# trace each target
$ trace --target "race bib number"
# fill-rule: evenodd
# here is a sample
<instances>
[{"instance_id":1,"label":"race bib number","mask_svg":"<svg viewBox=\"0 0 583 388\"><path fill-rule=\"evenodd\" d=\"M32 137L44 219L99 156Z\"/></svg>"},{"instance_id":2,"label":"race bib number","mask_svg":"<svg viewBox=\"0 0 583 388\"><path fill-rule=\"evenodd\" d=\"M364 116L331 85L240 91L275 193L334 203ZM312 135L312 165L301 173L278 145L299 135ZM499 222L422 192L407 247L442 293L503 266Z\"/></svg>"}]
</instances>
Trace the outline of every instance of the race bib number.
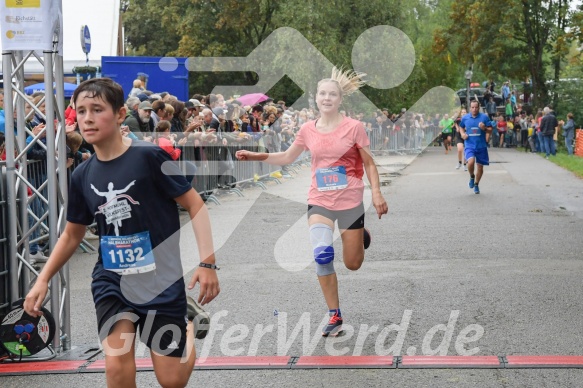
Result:
<instances>
[{"instance_id":1,"label":"race bib number","mask_svg":"<svg viewBox=\"0 0 583 388\"><path fill-rule=\"evenodd\" d=\"M156 266L149 234L148 231L128 236L102 236L100 240L100 244L103 263L105 269L122 275L144 273L155 270Z\"/></svg>"},{"instance_id":2,"label":"race bib number","mask_svg":"<svg viewBox=\"0 0 583 388\"><path fill-rule=\"evenodd\" d=\"M333 167L317 169L316 172L316 177L317 187L318 191L323 191L338 190L345 189L348 185L345 166L335 166Z\"/></svg>"}]
</instances>

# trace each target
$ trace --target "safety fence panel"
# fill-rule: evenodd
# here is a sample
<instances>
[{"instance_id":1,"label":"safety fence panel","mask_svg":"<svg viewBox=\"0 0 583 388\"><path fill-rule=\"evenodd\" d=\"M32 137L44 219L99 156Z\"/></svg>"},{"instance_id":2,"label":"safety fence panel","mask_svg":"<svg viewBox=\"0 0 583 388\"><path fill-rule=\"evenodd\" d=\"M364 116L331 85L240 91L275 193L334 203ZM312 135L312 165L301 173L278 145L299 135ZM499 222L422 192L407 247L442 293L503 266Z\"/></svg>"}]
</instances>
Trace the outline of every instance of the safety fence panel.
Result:
<instances>
[{"instance_id":1,"label":"safety fence panel","mask_svg":"<svg viewBox=\"0 0 583 388\"><path fill-rule=\"evenodd\" d=\"M371 131L366 131L370 141L370 147L373 154L395 154L399 155L412 154L419 154L428 146L440 136L440 131L438 127L431 125L420 127L395 127L391 129L385 129L379 130L375 128Z\"/></svg>"}]
</instances>

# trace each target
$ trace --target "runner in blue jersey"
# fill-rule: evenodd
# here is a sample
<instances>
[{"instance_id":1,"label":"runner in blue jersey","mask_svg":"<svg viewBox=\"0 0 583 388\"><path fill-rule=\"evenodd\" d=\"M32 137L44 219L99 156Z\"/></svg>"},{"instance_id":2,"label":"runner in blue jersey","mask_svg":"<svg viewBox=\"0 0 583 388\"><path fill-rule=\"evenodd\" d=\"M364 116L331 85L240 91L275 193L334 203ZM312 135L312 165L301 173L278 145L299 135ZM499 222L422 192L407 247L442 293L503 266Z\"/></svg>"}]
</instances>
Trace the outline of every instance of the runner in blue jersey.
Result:
<instances>
[{"instance_id":1,"label":"runner in blue jersey","mask_svg":"<svg viewBox=\"0 0 583 388\"><path fill-rule=\"evenodd\" d=\"M479 101L472 101L470 105L470 113L465 115L460 122L461 137L465 140L465 157L467 161L467 165L470 176L469 187L474 190L474 194L480 194L479 183L483 174L483 166L489 165L489 161L486 138L486 134L492 132L492 125L489 117L485 114L479 112ZM474 176L475 165L477 165L477 170Z\"/></svg>"}]
</instances>

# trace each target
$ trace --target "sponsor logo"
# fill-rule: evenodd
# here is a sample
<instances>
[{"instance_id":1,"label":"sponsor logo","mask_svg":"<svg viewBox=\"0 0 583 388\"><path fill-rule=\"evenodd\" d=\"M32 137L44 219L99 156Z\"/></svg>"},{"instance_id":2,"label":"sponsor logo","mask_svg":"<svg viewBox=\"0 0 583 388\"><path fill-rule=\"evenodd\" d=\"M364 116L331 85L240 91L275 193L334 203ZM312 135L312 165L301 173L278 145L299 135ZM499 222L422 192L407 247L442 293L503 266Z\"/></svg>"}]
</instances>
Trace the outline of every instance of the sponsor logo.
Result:
<instances>
[{"instance_id":1,"label":"sponsor logo","mask_svg":"<svg viewBox=\"0 0 583 388\"><path fill-rule=\"evenodd\" d=\"M6 6L8 8L40 8L41 4L41 0L5 0Z\"/></svg>"}]
</instances>

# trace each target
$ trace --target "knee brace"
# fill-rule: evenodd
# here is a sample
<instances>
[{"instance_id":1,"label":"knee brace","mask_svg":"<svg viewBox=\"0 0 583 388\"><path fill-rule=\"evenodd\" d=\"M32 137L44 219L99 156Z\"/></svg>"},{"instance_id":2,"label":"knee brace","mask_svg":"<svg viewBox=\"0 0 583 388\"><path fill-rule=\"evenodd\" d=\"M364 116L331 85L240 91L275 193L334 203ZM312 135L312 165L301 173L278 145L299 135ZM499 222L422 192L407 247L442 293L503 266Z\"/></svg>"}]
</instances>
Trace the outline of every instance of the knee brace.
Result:
<instances>
[{"instance_id":1,"label":"knee brace","mask_svg":"<svg viewBox=\"0 0 583 388\"><path fill-rule=\"evenodd\" d=\"M316 262L316 271L318 276L324 276L329 275L335 272L333 262L334 258L333 237L333 232L332 228L324 224L315 224L310 226L310 238L312 246L313 246L314 258Z\"/></svg>"}]
</instances>

